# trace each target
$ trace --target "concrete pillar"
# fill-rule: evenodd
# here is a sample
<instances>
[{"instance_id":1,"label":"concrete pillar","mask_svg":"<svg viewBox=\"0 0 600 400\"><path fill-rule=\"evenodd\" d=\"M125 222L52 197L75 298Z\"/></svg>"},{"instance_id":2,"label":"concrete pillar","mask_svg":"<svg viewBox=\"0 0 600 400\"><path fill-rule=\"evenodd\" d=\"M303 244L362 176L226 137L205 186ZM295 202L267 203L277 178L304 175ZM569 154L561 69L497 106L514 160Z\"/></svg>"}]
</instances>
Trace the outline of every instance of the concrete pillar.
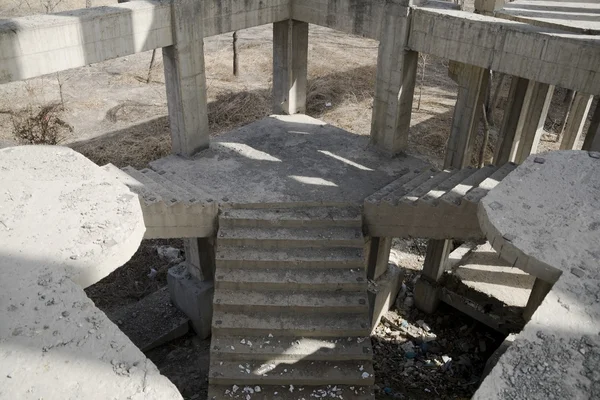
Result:
<instances>
[{"instance_id":1,"label":"concrete pillar","mask_svg":"<svg viewBox=\"0 0 600 400\"><path fill-rule=\"evenodd\" d=\"M378 237L371 237L371 238L368 244L367 269L367 275L368 279L375 280L385 273L387 270L392 243L392 238Z\"/></svg>"},{"instance_id":2,"label":"concrete pillar","mask_svg":"<svg viewBox=\"0 0 600 400\"><path fill-rule=\"evenodd\" d=\"M306 109L307 74L308 42L308 23L292 20L273 23L273 113L278 114L288 114L305 113Z\"/></svg>"},{"instance_id":3,"label":"concrete pillar","mask_svg":"<svg viewBox=\"0 0 600 400\"><path fill-rule=\"evenodd\" d=\"M201 9L200 4L194 0L175 0L172 4L172 25L174 45L163 48L163 58L168 104L169 118L172 140L172 153L189 156L209 146L209 128L208 121L202 26L200 15Z\"/></svg>"},{"instance_id":4,"label":"concrete pillar","mask_svg":"<svg viewBox=\"0 0 600 400\"><path fill-rule=\"evenodd\" d=\"M481 118L484 100L489 80L489 70L465 64L453 62L450 72L459 85L458 95L453 117L451 132L446 151L444 168L462 168L469 165L472 151ZM415 305L421 310L428 313L434 312L439 303L439 289L437 284L443 273L453 243L449 240L429 240L423 270L420 278L415 285Z\"/></svg>"},{"instance_id":5,"label":"concrete pillar","mask_svg":"<svg viewBox=\"0 0 600 400\"><path fill-rule=\"evenodd\" d=\"M418 53L406 50L409 35L410 21L409 15L410 9L408 0L394 2L386 2L381 30L378 54L376 83L371 126L371 142L388 155L395 155L405 150L407 146L418 62Z\"/></svg>"},{"instance_id":6,"label":"concrete pillar","mask_svg":"<svg viewBox=\"0 0 600 400\"><path fill-rule=\"evenodd\" d=\"M582 149L584 150L600 152L600 99L597 104L588 130L585 139Z\"/></svg>"},{"instance_id":7,"label":"concrete pillar","mask_svg":"<svg viewBox=\"0 0 600 400\"><path fill-rule=\"evenodd\" d=\"M450 135L447 146L445 159L444 168L462 168L469 165L473 146L475 141L482 113L482 109L489 80L489 71L483 68L455 62L454 69L457 82L459 86Z\"/></svg>"},{"instance_id":8,"label":"concrete pillar","mask_svg":"<svg viewBox=\"0 0 600 400\"><path fill-rule=\"evenodd\" d=\"M593 98L593 96L583 93L577 92L574 97L572 105L566 120L560 147L561 150L572 149L576 148L584 128Z\"/></svg>"},{"instance_id":9,"label":"concrete pillar","mask_svg":"<svg viewBox=\"0 0 600 400\"><path fill-rule=\"evenodd\" d=\"M506 0L474 0L474 7L476 12L485 15L493 15L494 11L498 10L504 7Z\"/></svg>"},{"instance_id":10,"label":"concrete pillar","mask_svg":"<svg viewBox=\"0 0 600 400\"><path fill-rule=\"evenodd\" d=\"M188 238L184 239L184 247L186 255L186 264L191 275L201 281L210 281L214 279L215 265L215 241L213 237L208 238Z\"/></svg>"},{"instance_id":11,"label":"concrete pillar","mask_svg":"<svg viewBox=\"0 0 600 400\"><path fill-rule=\"evenodd\" d=\"M425 260L421 276L415 285L414 292L415 306L422 311L428 313L433 313L437 308L440 302L439 295L439 289L438 282L444 273L446 261L450 253L452 241L448 240L430 240L428 244Z\"/></svg>"},{"instance_id":12,"label":"concrete pillar","mask_svg":"<svg viewBox=\"0 0 600 400\"><path fill-rule=\"evenodd\" d=\"M517 77L513 77L507 105L502 126L499 135L495 150L494 163L498 165L502 165L510 161L520 163L529 155L536 152L541 137L554 90L554 86Z\"/></svg>"}]
</instances>

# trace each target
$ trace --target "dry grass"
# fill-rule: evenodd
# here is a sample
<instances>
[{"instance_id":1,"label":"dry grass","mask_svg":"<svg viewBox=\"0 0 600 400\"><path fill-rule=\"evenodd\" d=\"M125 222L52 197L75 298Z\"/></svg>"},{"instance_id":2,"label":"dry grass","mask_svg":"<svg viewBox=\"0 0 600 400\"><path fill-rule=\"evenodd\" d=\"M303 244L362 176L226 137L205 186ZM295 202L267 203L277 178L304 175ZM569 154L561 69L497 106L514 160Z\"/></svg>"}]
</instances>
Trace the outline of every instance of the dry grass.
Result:
<instances>
[{"instance_id":1,"label":"dry grass","mask_svg":"<svg viewBox=\"0 0 600 400\"><path fill-rule=\"evenodd\" d=\"M55 145L59 144L65 141L68 135L73 131L73 127L61 118L61 114L64 109L61 104L54 103L39 107L29 106L24 110L10 114L13 128L13 135L21 144L32 144Z\"/></svg>"}]
</instances>

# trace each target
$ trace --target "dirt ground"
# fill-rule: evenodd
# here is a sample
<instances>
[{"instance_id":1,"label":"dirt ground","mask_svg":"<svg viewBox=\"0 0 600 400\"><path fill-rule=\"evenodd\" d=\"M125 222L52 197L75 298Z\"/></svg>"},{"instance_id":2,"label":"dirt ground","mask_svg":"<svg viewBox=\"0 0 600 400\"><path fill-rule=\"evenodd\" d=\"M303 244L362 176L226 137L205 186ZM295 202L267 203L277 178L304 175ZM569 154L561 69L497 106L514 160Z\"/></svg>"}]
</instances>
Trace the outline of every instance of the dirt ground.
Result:
<instances>
[{"instance_id":1,"label":"dirt ground","mask_svg":"<svg viewBox=\"0 0 600 400\"><path fill-rule=\"evenodd\" d=\"M120 166L145 167L149 161L170 154L170 141L161 51L156 51L154 65L149 69L152 52L138 54L34 79L0 86L0 142L20 143L14 132L25 123L38 124L46 118L40 112L42 107L51 105L52 135L63 144L73 147L100 165L111 163ZM372 338L375 352L377 398L430 399L470 398L477 387L486 359L504 338L451 308L442 306L434 315L423 315L400 298L397 308L391 312ZM310 25L308 114L349 131L364 135L369 135L376 68L377 42ZM269 115L271 107L272 59L271 26L263 26L238 32L240 74L232 76L232 47L230 34L205 39L205 47L210 126L213 136ZM447 75L448 61L429 56L421 56L409 140L410 152L440 166L450 130L457 89L455 84ZM137 301L166 284L166 271L171 264L157 256L156 246L167 245L183 250L181 240L145 240L131 261L97 284L87 289L88 294L100 308L108 312L125 304ZM186 399L206 398L209 342L190 334L147 353L161 371L175 383ZM84 0L0 0L0 18L4 18L85 7ZM406 294L409 298L413 280L422 265L426 243L421 240L405 241L395 240L392 255L406 271ZM558 147L554 140L565 116L564 90L559 89L555 93L540 150L550 150ZM432 344L421 344L406 335L403 326L417 326L423 320L438 337ZM504 80L485 159L490 160L510 81ZM476 165L483 132L481 128L472 161ZM107 5L115 2L87 0L92 6ZM441 356L453 358L450 365ZM149 278L151 268L158 272Z\"/></svg>"}]
</instances>

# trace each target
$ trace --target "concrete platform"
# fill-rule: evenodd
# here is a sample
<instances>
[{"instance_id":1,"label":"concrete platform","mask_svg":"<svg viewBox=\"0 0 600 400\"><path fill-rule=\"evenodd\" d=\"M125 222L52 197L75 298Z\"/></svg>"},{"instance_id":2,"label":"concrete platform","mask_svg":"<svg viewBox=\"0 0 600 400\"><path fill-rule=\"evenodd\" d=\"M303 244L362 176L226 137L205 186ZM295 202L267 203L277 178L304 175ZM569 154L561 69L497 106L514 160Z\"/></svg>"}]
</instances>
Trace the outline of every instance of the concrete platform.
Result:
<instances>
[{"instance_id":1,"label":"concrete platform","mask_svg":"<svg viewBox=\"0 0 600 400\"><path fill-rule=\"evenodd\" d=\"M516 398L539 399L600 399L600 376L597 371L600 364L600 298L597 291L600 286L600 169L600 153L589 153L585 151L557 151L531 156L484 198L479 207L479 219L489 241L505 261L535 276L551 288L528 322L476 393L474 399L497 399Z\"/></svg>"},{"instance_id":2,"label":"concrete platform","mask_svg":"<svg viewBox=\"0 0 600 400\"><path fill-rule=\"evenodd\" d=\"M495 16L544 27L548 27L580 33L594 35L600 34L600 2L591 0L518 0L511 2L507 2L503 8L495 12Z\"/></svg>"},{"instance_id":3,"label":"concrete platform","mask_svg":"<svg viewBox=\"0 0 600 400\"><path fill-rule=\"evenodd\" d=\"M211 142L211 147L190 159L173 155L151 162L152 169L163 174L171 173L206 192L204 198L196 198L201 202L211 200L223 206L241 204L254 204L269 208L273 203L290 203L311 205L328 204L334 205L349 204L361 205L364 199L389 183L406 168L413 169L427 167L426 163L413 157L401 156L391 159L379 152L369 144L369 137L351 133L304 115L272 116L219 136Z\"/></svg>"},{"instance_id":4,"label":"concrete platform","mask_svg":"<svg viewBox=\"0 0 600 400\"><path fill-rule=\"evenodd\" d=\"M169 380L161 375L155 366L87 297L83 289L104 277L127 261L137 249L145 231L138 199L126 186L114 182L96 165L71 149L55 146L24 146L0 149L0 291L0 399L157 399L181 399L179 392Z\"/></svg>"}]
</instances>

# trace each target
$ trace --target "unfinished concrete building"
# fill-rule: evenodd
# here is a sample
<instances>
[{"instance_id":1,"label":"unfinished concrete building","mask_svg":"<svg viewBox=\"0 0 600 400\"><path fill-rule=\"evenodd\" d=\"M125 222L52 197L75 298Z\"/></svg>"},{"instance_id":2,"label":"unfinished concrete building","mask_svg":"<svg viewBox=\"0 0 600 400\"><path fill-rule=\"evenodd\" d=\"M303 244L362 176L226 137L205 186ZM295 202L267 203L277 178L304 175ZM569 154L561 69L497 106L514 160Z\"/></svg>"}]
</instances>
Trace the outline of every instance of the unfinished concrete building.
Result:
<instances>
[{"instance_id":1,"label":"unfinished concrete building","mask_svg":"<svg viewBox=\"0 0 600 400\"><path fill-rule=\"evenodd\" d=\"M173 302L191 318L198 335L212 335L209 398L293 399L330 396L347 399L372 399L373 369L369 334L398 292L398 274L387 266L392 237L430 239L421 278L415 287L416 305L431 312L441 300L491 325L484 313L440 283L453 239L487 238L502 259L536 278L525 312L525 327L477 392L475 398L593 398L600 395L598 318L599 196L600 108L596 108L582 151L559 152L542 157L528 156L537 150L554 85L576 91L560 149L573 149L582 133L593 95L600 95L600 9L595 2L558 2L476 0L476 14L458 10L453 3L438 1L257 0L143 1L0 22L0 83L20 80L162 47L174 155L153 161L147 169L98 167L74 152L50 148L0 149L0 177L8 192L0 194L0 243L10 243L14 251L0 250L0 356L1 398L178 398L175 388L87 298L82 290L122 264L144 238L185 238L187 265L170 271L169 288ZM308 30L311 23L380 41L370 137L358 136L304 115L306 104ZM272 22L273 32L273 116L209 140L203 38ZM443 171L406 154L419 52L447 58L459 88ZM512 86L493 166L469 168L490 70L512 76ZM64 222L35 229L40 195L52 198L60 211L44 215ZM66 386L55 384L73 369L64 366L71 358L77 372ZM39 239L58 250L34 257ZM556 219L556 229L544 229L549 215ZM378 283L379 292L368 292L368 279ZM38 173L45 165L54 168L49 176ZM101 232L92 228L110 215ZM44 309L59 302L70 309ZM27 273L14 273L15 265Z\"/></svg>"}]
</instances>

